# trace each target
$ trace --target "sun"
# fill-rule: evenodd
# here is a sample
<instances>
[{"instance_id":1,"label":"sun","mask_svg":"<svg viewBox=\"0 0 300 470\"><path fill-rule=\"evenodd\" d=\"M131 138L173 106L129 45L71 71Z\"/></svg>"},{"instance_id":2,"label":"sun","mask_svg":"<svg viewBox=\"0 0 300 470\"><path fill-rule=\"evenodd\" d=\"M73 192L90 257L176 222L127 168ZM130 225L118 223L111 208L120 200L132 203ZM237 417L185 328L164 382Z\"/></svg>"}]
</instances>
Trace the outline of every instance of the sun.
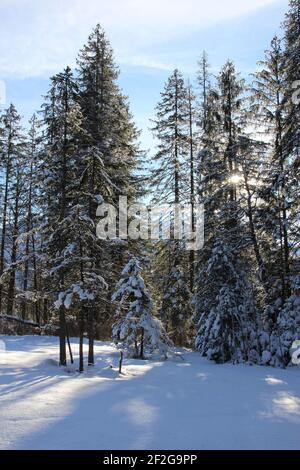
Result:
<instances>
[{"instance_id":1,"label":"sun","mask_svg":"<svg viewBox=\"0 0 300 470\"><path fill-rule=\"evenodd\" d=\"M241 175L237 174L232 174L229 179L229 182L236 185L240 183L242 180L243 179Z\"/></svg>"}]
</instances>

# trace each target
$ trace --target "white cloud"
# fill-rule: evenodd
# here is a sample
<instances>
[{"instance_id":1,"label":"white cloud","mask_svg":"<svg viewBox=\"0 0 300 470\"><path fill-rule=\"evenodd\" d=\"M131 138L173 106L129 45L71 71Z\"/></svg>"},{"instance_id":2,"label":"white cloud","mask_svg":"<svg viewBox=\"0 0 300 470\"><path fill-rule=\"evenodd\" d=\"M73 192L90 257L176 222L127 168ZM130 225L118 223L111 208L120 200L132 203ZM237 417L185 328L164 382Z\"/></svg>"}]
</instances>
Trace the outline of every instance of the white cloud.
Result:
<instances>
[{"instance_id":1,"label":"white cloud","mask_svg":"<svg viewBox=\"0 0 300 470\"><path fill-rule=\"evenodd\" d=\"M78 50L86 40L87 36L96 23L100 22L107 31L116 53L119 62L163 68L168 68L170 65L151 57L151 48L165 42L181 36L188 32L231 18L251 12L261 7L274 3L279 0L127 0L51 0L0 0L0 16L1 20L0 37L0 77L13 76L21 76L26 77L44 75L55 72L68 64L72 65Z\"/></svg>"}]
</instances>

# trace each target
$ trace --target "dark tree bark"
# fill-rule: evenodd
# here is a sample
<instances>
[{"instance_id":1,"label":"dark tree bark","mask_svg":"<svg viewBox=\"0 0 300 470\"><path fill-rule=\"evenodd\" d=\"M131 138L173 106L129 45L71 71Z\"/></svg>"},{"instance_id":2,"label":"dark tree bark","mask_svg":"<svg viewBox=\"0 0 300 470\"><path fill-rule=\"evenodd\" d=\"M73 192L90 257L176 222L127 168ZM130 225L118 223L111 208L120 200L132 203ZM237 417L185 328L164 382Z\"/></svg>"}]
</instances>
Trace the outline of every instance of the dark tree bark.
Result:
<instances>
[{"instance_id":1,"label":"dark tree bark","mask_svg":"<svg viewBox=\"0 0 300 470\"><path fill-rule=\"evenodd\" d=\"M124 356L123 351L120 352L119 367L119 374L123 373L122 372L123 356Z\"/></svg>"},{"instance_id":2,"label":"dark tree bark","mask_svg":"<svg viewBox=\"0 0 300 470\"><path fill-rule=\"evenodd\" d=\"M59 343L60 347L59 356L59 362L61 366L66 366L67 362L66 355L66 327L65 312L65 308L63 304L59 309Z\"/></svg>"},{"instance_id":3,"label":"dark tree bark","mask_svg":"<svg viewBox=\"0 0 300 470\"><path fill-rule=\"evenodd\" d=\"M84 361L83 350L84 332L84 316L83 309L80 314L80 329L79 348L79 371L81 374L84 370Z\"/></svg>"},{"instance_id":4,"label":"dark tree bark","mask_svg":"<svg viewBox=\"0 0 300 470\"><path fill-rule=\"evenodd\" d=\"M66 211L67 203L66 198L67 176L67 163L68 141L68 125L67 118L69 107L69 88L68 79L65 75L64 100L64 111L65 115L63 137L62 160L62 174L60 183L61 187L60 214L60 220L64 219L66 215ZM59 310L60 336L60 364L65 365L67 360L66 359L66 328L65 307L61 306ZM65 283L64 278L64 270L62 269L60 273L60 286L63 291ZM61 252L64 246L64 242L65 241L61 240Z\"/></svg>"},{"instance_id":5,"label":"dark tree bark","mask_svg":"<svg viewBox=\"0 0 300 470\"><path fill-rule=\"evenodd\" d=\"M88 315L88 342L88 365L90 366L94 365L94 315L94 309L90 307L89 306Z\"/></svg>"},{"instance_id":6,"label":"dark tree bark","mask_svg":"<svg viewBox=\"0 0 300 470\"><path fill-rule=\"evenodd\" d=\"M15 265L17 258L17 241L19 225L19 217L20 195L20 180L21 176L20 173L20 169L18 166L17 170L16 181L16 187L14 197L15 197L14 208L14 219L12 239L11 260L11 268L10 272L8 289L7 300L7 315L12 315L14 306L15 289L16 269Z\"/></svg>"},{"instance_id":7,"label":"dark tree bark","mask_svg":"<svg viewBox=\"0 0 300 470\"><path fill-rule=\"evenodd\" d=\"M258 266L260 278L262 283L264 287L268 290L266 284L267 280L267 276L265 266L261 255L259 246L257 238L256 231L254 223L251 191L249 186L248 177L244 170L244 179L247 196L247 214L249 223L249 227L252 244L255 255L256 261Z\"/></svg>"},{"instance_id":8,"label":"dark tree bark","mask_svg":"<svg viewBox=\"0 0 300 470\"><path fill-rule=\"evenodd\" d=\"M190 154L190 193L191 215L191 229L194 234L195 228L195 194L194 171L194 147L193 124L193 117L192 98L191 89L189 86L188 91L188 102L189 110L188 108L189 118L189 132ZM190 250L189 258L190 270L190 289L192 293L194 289L194 279L195 271L194 273L195 265L195 250Z\"/></svg>"},{"instance_id":9,"label":"dark tree bark","mask_svg":"<svg viewBox=\"0 0 300 470\"><path fill-rule=\"evenodd\" d=\"M66 333L68 348L70 357L70 361L72 365L74 363L72 350L70 340L68 328L67 321L66 323Z\"/></svg>"},{"instance_id":10,"label":"dark tree bark","mask_svg":"<svg viewBox=\"0 0 300 470\"><path fill-rule=\"evenodd\" d=\"M3 209L2 224L1 247L0 260L0 277L3 274L5 265L5 253L6 237L7 221L8 199L9 186L11 174L11 163L10 159L11 157L12 137L11 132L11 128L10 128L8 140L8 150L6 164L5 186L4 195ZM0 314L2 310L3 294L3 287L0 282Z\"/></svg>"},{"instance_id":11,"label":"dark tree bark","mask_svg":"<svg viewBox=\"0 0 300 470\"><path fill-rule=\"evenodd\" d=\"M28 194L27 216L26 219L26 232L29 233L32 227L32 183L33 167L33 163L31 163L30 170L29 179L30 177L30 182ZM30 237L31 236L27 235L25 249L24 277L23 284L23 289L24 293L27 292L28 286L29 269L29 265L30 243ZM24 320L26 317L26 301L23 301L21 307L21 315Z\"/></svg>"},{"instance_id":12,"label":"dark tree bark","mask_svg":"<svg viewBox=\"0 0 300 470\"><path fill-rule=\"evenodd\" d=\"M144 359L144 328L142 328L141 332L141 336L140 353L140 359Z\"/></svg>"}]
</instances>

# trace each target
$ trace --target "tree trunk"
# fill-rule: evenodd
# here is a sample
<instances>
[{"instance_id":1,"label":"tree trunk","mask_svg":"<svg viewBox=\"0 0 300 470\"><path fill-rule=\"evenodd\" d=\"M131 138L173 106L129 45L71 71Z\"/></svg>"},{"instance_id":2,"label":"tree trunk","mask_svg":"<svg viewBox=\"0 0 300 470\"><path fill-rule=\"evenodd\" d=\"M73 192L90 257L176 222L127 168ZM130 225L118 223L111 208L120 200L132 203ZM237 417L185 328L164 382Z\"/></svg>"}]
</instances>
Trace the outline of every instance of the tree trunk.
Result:
<instances>
[{"instance_id":1,"label":"tree trunk","mask_svg":"<svg viewBox=\"0 0 300 470\"><path fill-rule=\"evenodd\" d=\"M66 215L66 196L67 174L67 134L68 124L65 116L64 126L64 136L62 158L62 174L60 182L60 189L61 193L60 204L60 222L64 219ZM66 328L65 307L62 305L60 308L59 320L60 326L60 365L66 365ZM68 86L64 95L65 103L65 115L67 117L68 109ZM60 277L60 288L64 290L64 272L65 271L61 270ZM62 238L60 241L60 253L64 247L64 241Z\"/></svg>"},{"instance_id":2,"label":"tree trunk","mask_svg":"<svg viewBox=\"0 0 300 470\"><path fill-rule=\"evenodd\" d=\"M286 196L285 169L285 160L283 150L283 146L282 131L283 133L280 92L278 88L276 95L276 103L277 107L276 118L276 137L275 148L276 156L279 162L281 173L281 181L280 188L278 192L279 206L279 224L280 228L281 250L282 292L283 299L289 298L290 293L290 283L289 276L290 272L289 263L289 245L287 225L288 219L286 206L287 200ZM276 78L279 83L279 78L277 74Z\"/></svg>"},{"instance_id":3,"label":"tree trunk","mask_svg":"<svg viewBox=\"0 0 300 470\"><path fill-rule=\"evenodd\" d=\"M38 288L38 284L37 267L35 249L35 243L34 234L32 234L32 244L33 264L33 285L34 291L37 295ZM40 302L35 301L35 314L36 320L39 324L41 320L40 307ZM45 323L45 319L43 315L44 321Z\"/></svg>"},{"instance_id":4,"label":"tree trunk","mask_svg":"<svg viewBox=\"0 0 300 470\"><path fill-rule=\"evenodd\" d=\"M59 355L60 359L59 362L61 366L66 366L67 361L66 358L66 329L65 312L65 308L63 304L59 309L59 326L60 324L59 331L60 331L59 336L59 340L60 348Z\"/></svg>"},{"instance_id":5,"label":"tree trunk","mask_svg":"<svg viewBox=\"0 0 300 470\"><path fill-rule=\"evenodd\" d=\"M84 331L84 315L83 308L80 314L80 329L79 348L79 371L81 374L84 370L84 364L83 349Z\"/></svg>"},{"instance_id":6,"label":"tree trunk","mask_svg":"<svg viewBox=\"0 0 300 470\"><path fill-rule=\"evenodd\" d=\"M247 214L249 223L249 227L251 239L259 271L260 278L262 283L265 288L266 286L267 277L265 267L263 260L261 256L260 250L257 239L255 227L253 217L253 211L251 199L251 194L248 182L248 178L246 173L244 170L244 177L245 185L247 196Z\"/></svg>"},{"instance_id":7,"label":"tree trunk","mask_svg":"<svg viewBox=\"0 0 300 470\"><path fill-rule=\"evenodd\" d=\"M68 328L67 321L66 323L66 334L68 347L70 358L71 365L72 364L74 363L72 351L70 340Z\"/></svg>"},{"instance_id":8,"label":"tree trunk","mask_svg":"<svg viewBox=\"0 0 300 470\"><path fill-rule=\"evenodd\" d=\"M179 177L180 179L179 170L179 159L178 136L179 132L178 125L178 90L177 75L176 78L175 101L175 115L174 138L174 199L175 206L174 221L174 244L175 248L174 259L174 266L179 266L179 259L178 240L180 239L181 231L181 223L179 209L180 196L179 183Z\"/></svg>"},{"instance_id":9,"label":"tree trunk","mask_svg":"<svg viewBox=\"0 0 300 470\"><path fill-rule=\"evenodd\" d=\"M44 298L43 303L43 322L46 323L48 322L48 299L46 298Z\"/></svg>"},{"instance_id":10,"label":"tree trunk","mask_svg":"<svg viewBox=\"0 0 300 470\"><path fill-rule=\"evenodd\" d=\"M88 311L88 339L89 343L88 356L88 365L90 366L94 365L94 309L90 307Z\"/></svg>"},{"instance_id":11,"label":"tree trunk","mask_svg":"<svg viewBox=\"0 0 300 470\"><path fill-rule=\"evenodd\" d=\"M20 170L18 167L17 171L16 190L15 195L14 218L13 235L12 240L11 263L12 267L10 272L10 276L8 289L7 302L7 316L13 315L14 302L15 292L15 287L16 269L15 265L17 258L17 243L19 220L19 209L20 187Z\"/></svg>"},{"instance_id":12,"label":"tree trunk","mask_svg":"<svg viewBox=\"0 0 300 470\"><path fill-rule=\"evenodd\" d=\"M140 352L140 359L144 359L144 328L142 328L141 333L141 337Z\"/></svg>"},{"instance_id":13,"label":"tree trunk","mask_svg":"<svg viewBox=\"0 0 300 470\"><path fill-rule=\"evenodd\" d=\"M27 238L26 236L25 255L24 271L23 290L26 293L28 288L29 264L29 259L28 259L30 251L30 237L28 234L32 227L32 181L33 167L33 163L31 163L30 170L30 176L29 174L30 182L28 198L27 215L26 226ZM26 303L27 302L23 301L21 307L21 315L24 320L26 317ZM31 154L31 159L33 156Z\"/></svg>"},{"instance_id":14,"label":"tree trunk","mask_svg":"<svg viewBox=\"0 0 300 470\"><path fill-rule=\"evenodd\" d=\"M193 115L192 100L191 89L189 86L189 93L188 97L189 107L189 128L190 150L190 193L191 215L191 230L194 234L195 228L195 205L194 172L194 152L193 129ZM190 269L190 289L192 293L194 289L194 272L195 256L195 252L192 248L189 255L190 261L189 259Z\"/></svg>"},{"instance_id":15,"label":"tree trunk","mask_svg":"<svg viewBox=\"0 0 300 470\"><path fill-rule=\"evenodd\" d=\"M123 351L120 352L119 367L119 374L123 373L122 372L123 356L123 354L124 356Z\"/></svg>"},{"instance_id":16,"label":"tree trunk","mask_svg":"<svg viewBox=\"0 0 300 470\"><path fill-rule=\"evenodd\" d=\"M10 157L11 137L10 133L9 138L8 151L6 169L5 189L4 194L3 210L2 223L1 247L0 258L0 275L1 277L4 271L5 261L5 255L6 233L7 214L8 204L8 194L10 178L11 168ZM2 310L3 292L3 287L0 282L0 315Z\"/></svg>"}]
</instances>

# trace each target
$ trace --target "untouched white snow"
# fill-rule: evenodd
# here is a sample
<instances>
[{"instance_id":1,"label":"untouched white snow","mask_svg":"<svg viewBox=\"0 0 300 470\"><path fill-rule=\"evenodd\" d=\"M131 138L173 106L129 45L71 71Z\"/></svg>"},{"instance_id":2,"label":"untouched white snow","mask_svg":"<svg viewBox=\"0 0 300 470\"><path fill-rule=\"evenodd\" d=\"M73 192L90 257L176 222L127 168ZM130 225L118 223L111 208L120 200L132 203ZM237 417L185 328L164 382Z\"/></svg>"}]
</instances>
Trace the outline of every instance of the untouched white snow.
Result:
<instances>
[{"instance_id":1,"label":"untouched white snow","mask_svg":"<svg viewBox=\"0 0 300 470\"><path fill-rule=\"evenodd\" d=\"M124 364L124 375L120 377L117 372L118 354L112 343L96 342L96 366L81 376L75 370L58 368L56 364L59 339L51 337L9 337L1 336L0 344L0 449L300 449L300 367L284 370L242 365L216 365L200 357L197 353L183 352L184 361L180 359L164 362L126 360ZM77 351L77 341L73 339L73 349Z\"/></svg>"}]
</instances>

